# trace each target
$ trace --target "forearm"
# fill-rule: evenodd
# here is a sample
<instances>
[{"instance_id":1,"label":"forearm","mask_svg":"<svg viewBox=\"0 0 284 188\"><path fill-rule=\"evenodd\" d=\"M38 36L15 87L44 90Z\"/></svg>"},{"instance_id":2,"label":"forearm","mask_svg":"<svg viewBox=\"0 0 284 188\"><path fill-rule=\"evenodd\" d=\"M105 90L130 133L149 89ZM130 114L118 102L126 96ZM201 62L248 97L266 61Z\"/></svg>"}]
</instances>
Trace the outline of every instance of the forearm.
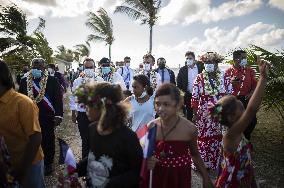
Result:
<instances>
[{"instance_id":1,"label":"forearm","mask_svg":"<svg viewBox=\"0 0 284 188\"><path fill-rule=\"evenodd\" d=\"M192 159L194 163L201 175L204 181L204 179L210 180L208 179L210 179L208 175L208 173L204 164L204 163L201 158L199 153L197 154L191 155Z\"/></svg>"},{"instance_id":2,"label":"forearm","mask_svg":"<svg viewBox=\"0 0 284 188\"><path fill-rule=\"evenodd\" d=\"M257 110L259 107L261 103L262 99L263 96L265 92L265 88L267 81L267 79L263 77L260 77L260 78L253 94L250 100L249 101L247 108L248 110L257 111Z\"/></svg>"}]
</instances>

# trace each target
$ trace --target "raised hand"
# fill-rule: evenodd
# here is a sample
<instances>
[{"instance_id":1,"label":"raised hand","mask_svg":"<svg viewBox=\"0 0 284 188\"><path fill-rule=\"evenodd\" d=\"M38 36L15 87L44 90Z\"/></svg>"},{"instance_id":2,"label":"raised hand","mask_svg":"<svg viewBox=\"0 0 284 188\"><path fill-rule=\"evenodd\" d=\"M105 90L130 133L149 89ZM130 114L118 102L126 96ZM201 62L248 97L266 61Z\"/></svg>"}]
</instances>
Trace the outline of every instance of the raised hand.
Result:
<instances>
[{"instance_id":1,"label":"raised hand","mask_svg":"<svg viewBox=\"0 0 284 188\"><path fill-rule=\"evenodd\" d=\"M257 56L257 63L259 68L260 76L264 78L267 78L268 76L268 68L270 67L270 63L269 63L266 61L262 59L261 60L259 56Z\"/></svg>"}]
</instances>

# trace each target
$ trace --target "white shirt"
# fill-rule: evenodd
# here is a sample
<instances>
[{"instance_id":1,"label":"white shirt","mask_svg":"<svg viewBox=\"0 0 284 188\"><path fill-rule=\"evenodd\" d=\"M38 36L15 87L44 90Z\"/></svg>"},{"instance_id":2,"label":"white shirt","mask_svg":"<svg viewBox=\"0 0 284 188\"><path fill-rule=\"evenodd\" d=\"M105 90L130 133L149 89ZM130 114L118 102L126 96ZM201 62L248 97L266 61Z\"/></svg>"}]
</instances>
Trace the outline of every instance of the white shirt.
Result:
<instances>
[{"instance_id":1,"label":"white shirt","mask_svg":"<svg viewBox=\"0 0 284 188\"><path fill-rule=\"evenodd\" d=\"M119 73L123 78L124 82L127 87L127 85L129 86L129 90L131 91L133 90L132 87L133 77L134 73L133 69L132 69L129 67L123 66L125 67L120 67L117 71L118 75Z\"/></svg>"},{"instance_id":2,"label":"white shirt","mask_svg":"<svg viewBox=\"0 0 284 188\"><path fill-rule=\"evenodd\" d=\"M152 74L155 74L156 80L156 87L152 89L155 90L153 91L157 90L158 87L162 84L161 79L161 78L160 74L154 71L155 70L149 70L152 71ZM143 71L138 74L143 74L147 76L148 76L148 71L147 73L144 69ZM152 77L150 73L150 82L153 86L153 78L154 80L153 75Z\"/></svg>"},{"instance_id":3,"label":"white shirt","mask_svg":"<svg viewBox=\"0 0 284 188\"><path fill-rule=\"evenodd\" d=\"M112 84L119 84L121 86L122 90L126 90L127 89L122 76L116 72L113 72L112 77L112 79L109 78L109 76L105 77L102 76L103 80L107 82L110 82L110 80Z\"/></svg>"},{"instance_id":4,"label":"white shirt","mask_svg":"<svg viewBox=\"0 0 284 188\"><path fill-rule=\"evenodd\" d=\"M144 125L148 123L152 120L155 119L155 115L156 113L154 109L154 98L152 95L149 99L149 100L144 103L141 104L137 102L134 95L132 95L130 101L131 106L131 110L129 113L129 115L131 119L132 125L131 129L135 132L140 129Z\"/></svg>"},{"instance_id":5,"label":"white shirt","mask_svg":"<svg viewBox=\"0 0 284 188\"><path fill-rule=\"evenodd\" d=\"M69 101L70 110L74 110L80 112L86 112L85 106L84 104L80 104L76 102L76 96L74 96L74 93L77 88L83 84L89 82L93 81L96 82L102 82L104 81L102 77L98 76L94 77L95 78L90 78L84 77L84 78L80 76L81 77L76 78L73 83L73 88L72 86L71 90L73 93L70 97L70 103Z\"/></svg>"},{"instance_id":6,"label":"white shirt","mask_svg":"<svg viewBox=\"0 0 284 188\"><path fill-rule=\"evenodd\" d=\"M188 83L187 92L188 90L191 94L193 90L193 85L196 78L198 74L198 69L196 65L191 69L192 68L188 67Z\"/></svg>"}]
</instances>

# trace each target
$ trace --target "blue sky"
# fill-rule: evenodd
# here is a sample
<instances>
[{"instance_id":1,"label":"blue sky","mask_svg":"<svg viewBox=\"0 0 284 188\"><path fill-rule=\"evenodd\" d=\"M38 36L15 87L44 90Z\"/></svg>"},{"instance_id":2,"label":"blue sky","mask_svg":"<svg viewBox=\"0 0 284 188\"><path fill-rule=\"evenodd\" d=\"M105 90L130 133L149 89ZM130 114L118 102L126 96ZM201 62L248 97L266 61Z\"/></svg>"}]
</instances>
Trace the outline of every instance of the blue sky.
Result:
<instances>
[{"instance_id":1,"label":"blue sky","mask_svg":"<svg viewBox=\"0 0 284 188\"><path fill-rule=\"evenodd\" d=\"M189 50L195 52L197 56L207 51L216 51L226 56L230 50L235 48L246 47L250 44L254 44L259 45L269 50L284 49L284 0L235 0L231 1L213 0L164 0L158 24L154 27L153 42L153 53L156 58L165 56L168 66L175 67L184 63L184 53ZM95 12L101 6L108 11L113 20L115 40L112 49L112 60L117 61L122 60L124 56L130 56L132 59L132 67L137 67L142 61L142 57L148 50L149 30L147 25L142 25L129 19L127 16L118 14L113 15L114 7L122 2L121 0L4 0L0 0L1 5L3 3L13 2L23 9L27 14L30 22L29 31L36 26L38 16L43 17L46 21L46 27L44 32L49 42L53 49L62 44L69 48L79 44L83 43L91 32L85 25L87 11L91 11ZM91 55L96 61L108 55L108 47L101 43L91 43L92 50Z\"/></svg>"}]
</instances>

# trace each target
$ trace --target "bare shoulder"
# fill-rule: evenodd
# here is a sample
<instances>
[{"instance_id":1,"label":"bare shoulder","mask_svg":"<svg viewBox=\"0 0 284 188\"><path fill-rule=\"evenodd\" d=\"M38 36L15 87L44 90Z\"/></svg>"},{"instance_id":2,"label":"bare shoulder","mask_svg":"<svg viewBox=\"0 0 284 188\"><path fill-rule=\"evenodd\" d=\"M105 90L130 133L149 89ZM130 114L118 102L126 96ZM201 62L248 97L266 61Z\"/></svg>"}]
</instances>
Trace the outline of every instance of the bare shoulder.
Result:
<instances>
[{"instance_id":1,"label":"bare shoulder","mask_svg":"<svg viewBox=\"0 0 284 188\"><path fill-rule=\"evenodd\" d=\"M198 131L196 126L190 121L183 117L179 117L182 119L180 120L181 122L180 124L182 129L187 132L191 134L194 134L198 132L196 131Z\"/></svg>"}]
</instances>

